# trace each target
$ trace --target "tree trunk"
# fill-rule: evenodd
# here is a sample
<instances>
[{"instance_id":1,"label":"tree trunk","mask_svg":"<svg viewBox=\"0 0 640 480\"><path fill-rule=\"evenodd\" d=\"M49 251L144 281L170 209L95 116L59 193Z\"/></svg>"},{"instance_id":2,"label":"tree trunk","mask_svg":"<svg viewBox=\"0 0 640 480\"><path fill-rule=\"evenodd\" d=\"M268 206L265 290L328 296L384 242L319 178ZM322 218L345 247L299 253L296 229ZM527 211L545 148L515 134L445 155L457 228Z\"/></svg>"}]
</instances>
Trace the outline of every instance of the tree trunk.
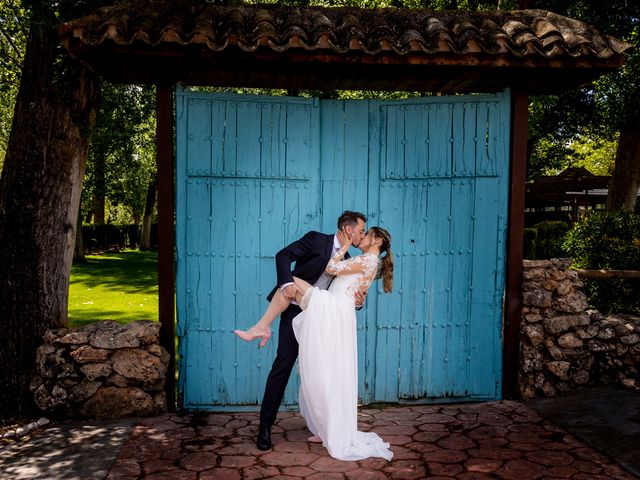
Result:
<instances>
[{"instance_id":1,"label":"tree trunk","mask_svg":"<svg viewBox=\"0 0 640 480\"><path fill-rule=\"evenodd\" d=\"M105 179L105 161L104 156L99 154L94 156L93 160L95 167L95 189L92 201L92 211L94 223L102 226L105 222L105 192L106 188Z\"/></svg>"},{"instance_id":2,"label":"tree trunk","mask_svg":"<svg viewBox=\"0 0 640 480\"><path fill-rule=\"evenodd\" d=\"M621 131L615 159L614 170L608 192L607 203L606 207L607 211L614 211L619 210L634 211L636 202L638 189L640 186L640 124L625 124Z\"/></svg>"},{"instance_id":3,"label":"tree trunk","mask_svg":"<svg viewBox=\"0 0 640 480\"><path fill-rule=\"evenodd\" d=\"M156 198L157 179L154 177L148 186L142 229L140 243L140 250L150 250L150 237L152 220Z\"/></svg>"},{"instance_id":4,"label":"tree trunk","mask_svg":"<svg viewBox=\"0 0 640 480\"><path fill-rule=\"evenodd\" d=\"M82 227L83 224L81 211L79 212L77 218L76 230L75 241L75 246L73 258L73 264L82 263L86 263L86 258L84 250L83 234Z\"/></svg>"},{"instance_id":5,"label":"tree trunk","mask_svg":"<svg viewBox=\"0 0 640 480\"><path fill-rule=\"evenodd\" d=\"M62 327L67 324L67 311L69 276L74 247L82 180L84 175L88 143L87 136L95 121L98 85L95 75L67 57L61 60L59 43L54 25L57 19L32 20L23 66L22 79L16 101L13 122L0 183L0 323L0 415L13 415L31 410L34 401L28 387L34 370L36 349L42 342L42 336L47 329Z\"/></svg>"}]
</instances>

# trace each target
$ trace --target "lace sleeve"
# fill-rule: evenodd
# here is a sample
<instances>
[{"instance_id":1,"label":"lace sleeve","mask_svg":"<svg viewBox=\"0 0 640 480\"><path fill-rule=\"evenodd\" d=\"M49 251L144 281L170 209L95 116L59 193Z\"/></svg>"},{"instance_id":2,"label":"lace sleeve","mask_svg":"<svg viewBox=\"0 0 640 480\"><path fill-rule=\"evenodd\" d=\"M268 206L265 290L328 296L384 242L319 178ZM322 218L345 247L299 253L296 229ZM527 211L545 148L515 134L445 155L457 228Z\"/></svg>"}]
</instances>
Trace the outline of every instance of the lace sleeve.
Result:
<instances>
[{"instance_id":1,"label":"lace sleeve","mask_svg":"<svg viewBox=\"0 0 640 480\"><path fill-rule=\"evenodd\" d=\"M378 260L376 256L370 255L362 255L356 258L362 258L362 262L363 266L362 274L359 279L359 285L362 290L367 290L375 278L378 268Z\"/></svg>"},{"instance_id":2,"label":"lace sleeve","mask_svg":"<svg viewBox=\"0 0 640 480\"><path fill-rule=\"evenodd\" d=\"M326 269L327 273L334 275L344 275L356 273L362 273L362 280L370 284L376 272L377 266L377 259L370 255L361 255L344 260L341 260L345 253L341 250L334 255L329 262Z\"/></svg>"}]
</instances>

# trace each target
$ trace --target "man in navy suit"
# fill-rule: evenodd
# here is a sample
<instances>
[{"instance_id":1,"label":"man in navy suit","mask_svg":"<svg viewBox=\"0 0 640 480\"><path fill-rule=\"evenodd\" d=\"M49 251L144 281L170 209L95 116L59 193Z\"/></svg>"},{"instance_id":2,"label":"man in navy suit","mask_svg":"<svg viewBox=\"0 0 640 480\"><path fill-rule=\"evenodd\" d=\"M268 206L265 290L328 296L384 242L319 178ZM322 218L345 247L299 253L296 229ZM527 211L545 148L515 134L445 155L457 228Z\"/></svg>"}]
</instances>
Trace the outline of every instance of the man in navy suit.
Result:
<instances>
[{"instance_id":1,"label":"man in navy suit","mask_svg":"<svg viewBox=\"0 0 640 480\"><path fill-rule=\"evenodd\" d=\"M276 254L277 285L266 299L270 301L278 287L288 299L295 299L298 288L293 281L293 275L321 289L327 289L333 277L326 273L325 269L332 255L341 248L338 234L324 234L311 230L301 238L288 245ZM292 370L298 355L298 345L292 327L292 319L302 311L295 301L281 314L280 321L277 354L268 377L261 407L257 446L261 450L271 449L271 428L276 418ZM343 231L353 239L352 245L357 247L365 236L366 216L360 212L344 211L337 221L338 231ZM355 299L356 305L363 305L366 292L358 292ZM295 261L295 267L291 271L291 265Z\"/></svg>"}]
</instances>

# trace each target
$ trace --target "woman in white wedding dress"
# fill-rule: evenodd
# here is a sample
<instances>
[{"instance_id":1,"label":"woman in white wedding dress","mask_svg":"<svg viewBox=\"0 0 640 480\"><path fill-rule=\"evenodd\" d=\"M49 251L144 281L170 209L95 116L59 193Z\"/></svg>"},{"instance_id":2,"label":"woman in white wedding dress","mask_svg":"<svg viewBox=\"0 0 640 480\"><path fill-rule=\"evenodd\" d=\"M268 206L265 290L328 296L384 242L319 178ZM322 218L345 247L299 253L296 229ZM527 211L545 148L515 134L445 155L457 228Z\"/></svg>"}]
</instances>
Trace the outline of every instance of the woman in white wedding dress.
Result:
<instances>
[{"instance_id":1,"label":"woman in white wedding dress","mask_svg":"<svg viewBox=\"0 0 640 480\"><path fill-rule=\"evenodd\" d=\"M326 268L327 273L336 276L328 290L322 290L294 277L294 281L300 290L296 298L303 311L293 319L293 327L299 346L299 370L301 381L299 396L300 410L314 436L309 440L322 442L332 457L341 460L359 460L371 457L378 457L390 460L393 455L388 444L374 432L362 432L357 430L357 400L358 386L356 320L354 298L354 291L368 288L375 278L382 278L384 292L391 292L393 282L393 259L390 248L391 237L387 231L378 227L372 227L359 245L364 254L342 260L351 243L351 239L345 239L340 250L332 257ZM278 291L261 321L268 321L259 328L266 328L291 302ZM239 336L247 333L238 331Z\"/></svg>"}]
</instances>

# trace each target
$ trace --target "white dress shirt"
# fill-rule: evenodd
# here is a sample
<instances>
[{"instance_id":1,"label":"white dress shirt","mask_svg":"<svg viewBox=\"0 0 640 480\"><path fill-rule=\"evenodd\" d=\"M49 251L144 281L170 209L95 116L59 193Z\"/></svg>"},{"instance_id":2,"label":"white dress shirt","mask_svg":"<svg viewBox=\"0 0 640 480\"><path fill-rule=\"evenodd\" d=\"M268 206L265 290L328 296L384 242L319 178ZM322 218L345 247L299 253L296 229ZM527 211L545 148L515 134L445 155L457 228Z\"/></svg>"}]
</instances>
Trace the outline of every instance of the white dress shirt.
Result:
<instances>
[{"instance_id":1,"label":"white dress shirt","mask_svg":"<svg viewBox=\"0 0 640 480\"><path fill-rule=\"evenodd\" d=\"M334 277L326 272L324 269L322 273L313 286L317 287L321 289L326 290L329 286ZM338 239L337 235L334 235L333 246L331 257L337 253L341 249L341 245ZM281 291L288 286L295 282L288 282L279 287ZM297 305L296 301L292 299L291 304Z\"/></svg>"}]
</instances>

